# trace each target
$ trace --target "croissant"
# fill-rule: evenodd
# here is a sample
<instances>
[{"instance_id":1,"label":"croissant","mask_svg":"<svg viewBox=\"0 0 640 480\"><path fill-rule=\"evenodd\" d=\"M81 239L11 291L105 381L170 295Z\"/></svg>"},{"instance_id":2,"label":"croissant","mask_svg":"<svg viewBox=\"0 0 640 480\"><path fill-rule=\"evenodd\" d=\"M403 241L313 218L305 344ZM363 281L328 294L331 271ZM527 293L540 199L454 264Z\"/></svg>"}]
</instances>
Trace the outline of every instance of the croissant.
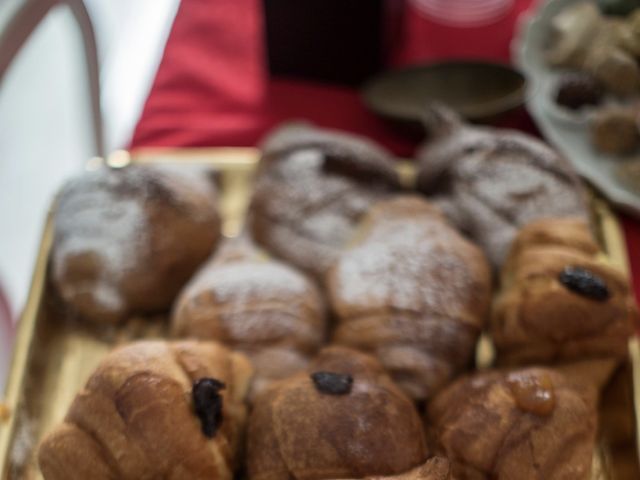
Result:
<instances>
[{"instance_id":1,"label":"croissant","mask_svg":"<svg viewBox=\"0 0 640 480\"><path fill-rule=\"evenodd\" d=\"M431 138L419 152L418 188L440 206L451 221L484 249L495 269L500 268L510 245L519 228L538 218L577 216L588 219L583 186L568 161L558 153L535 138L515 131L465 125L451 110L438 105L431 105L425 110L424 121Z\"/></svg>"},{"instance_id":2,"label":"croissant","mask_svg":"<svg viewBox=\"0 0 640 480\"><path fill-rule=\"evenodd\" d=\"M205 178L160 167L132 165L121 169L104 167L87 172L65 184L57 199L54 218L54 238L51 256L52 281L59 294L69 307L84 318L100 323L116 323L133 314L144 314L167 310L182 287L198 267L210 254L219 238L220 225L213 188Z\"/></svg>"},{"instance_id":3,"label":"croissant","mask_svg":"<svg viewBox=\"0 0 640 480\"><path fill-rule=\"evenodd\" d=\"M245 396L251 376L251 365L245 357L214 343L143 341L116 349L105 358L87 382L86 386L75 398L63 423L46 436L39 449L38 461L45 480L99 480L108 479L131 480L164 478L177 480L220 479L231 480L238 461L238 454L246 416Z\"/></svg>"},{"instance_id":4,"label":"croissant","mask_svg":"<svg viewBox=\"0 0 640 480\"><path fill-rule=\"evenodd\" d=\"M491 297L491 280L489 266L482 252L450 226L436 208L418 197L405 196L383 201L375 205L364 219L356 235L357 239L328 272L327 287L331 305L337 316L338 323L333 336L334 342L363 350L376 356L396 382L414 399L425 400L472 362L478 336L483 328Z\"/></svg>"},{"instance_id":5,"label":"croissant","mask_svg":"<svg viewBox=\"0 0 640 480\"><path fill-rule=\"evenodd\" d=\"M342 347L330 347L323 350L305 373L300 373L272 385L257 398L249 421L248 438L247 471L249 480L310 480L358 478L401 474L421 465L427 457L425 434L418 414L410 399L403 394L385 373L382 367L373 357Z\"/></svg>"},{"instance_id":6,"label":"croissant","mask_svg":"<svg viewBox=\"0 0 640 480\"><path fill-rule=\"evenodd\" d=\"M269 136L265 142L250 209L249 222L254 238L270 252L320 279L342 248L357 221L372 203L398 188L399 181L391 155L367 139L349 134L300 124L281 127Z\"/></svg>"},{"instance_id":7,"label":"croissant","mask_svg":"<svg viewBox=\"0 0 640 480\"><path fill-rule=\"evenodd\" d=\"M435 428L440 452L447 455L453 466L453 476L459 480L515 479L522 480L589 480L590 476L597 424L598 389L604 385L612 371L613 363L593 363L579 368L574 372L539 368L510 371L494 371L482 372L460 379L437 395L428 407L428 419Z\"/></svg>"},{"instance_id":8,"label":"croissant","mask_svg":"<svg viewBox=\"0 0 640 480\"><path fill-rule=\"evenodd\" d=\"M175 336L216 340L230 347L244 352L253 362L256 371L250 395L251 399L274 380L283 378L306 368L311 358L321 346L325 337L325 310L323 300L317 288L305 275L278 261L269 258L246 238L242 237L227 242L184 288L177 301L172 320L172 329Z\"/></svg>"},{"instance_id":9,"label":"croissant","mask_svg":"<svg viewBox=\"0 0 640 480\"><path fill-rule=\"evenodd\" d=\"M628 281L625 276L598 258L598 248L586 223L580 219L545 219L534 222L522 229L515 240L507 262L502 271L501 289L495 301L489 329L501 364L514 365L549 363L596 357L626 358L628 342L638 318L638 310Z\"/></svg>"}]
</instances>

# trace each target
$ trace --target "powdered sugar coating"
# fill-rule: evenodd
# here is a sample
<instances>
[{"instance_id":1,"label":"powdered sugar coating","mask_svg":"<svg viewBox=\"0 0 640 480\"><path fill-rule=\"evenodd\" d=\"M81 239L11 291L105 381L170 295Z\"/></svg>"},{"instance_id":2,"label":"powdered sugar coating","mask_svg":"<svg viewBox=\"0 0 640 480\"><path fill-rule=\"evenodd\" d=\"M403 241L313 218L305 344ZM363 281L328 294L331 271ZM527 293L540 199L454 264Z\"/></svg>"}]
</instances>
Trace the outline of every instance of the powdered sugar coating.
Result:
<instances>
[{"instance_id":1,"label":"powdered sugar coating","mask_svg":"<svg viewBox=\"0 0 640 480\"><path fill-rule=\"evenodd\" d=\"M353 247L343 253L328 274L329 297L339 321L333 337L336 342L374 353L400 386L415 399L425 400L449 380L455 373L466 366L473 353L475 342L483 326L490 299L491 278L488 266L480 250L465 239L449 225L434 207L418 197L397 197L376 204L365 218Z\"/></svg>"},{"instance_id":2,"label":"powdered sugar coating","mask_svg":"<svg viewBox=\"0 0 640 480\"><path fill-rule=\"evenodd\" d=\"M309 281L303 275L284 265L273 262L234 262L229 264L220 265L215 268L208 268L202 269L186 289L184 294L188 296L195 295L205 290L213 294L217 302L221 302L232 308L243 308L252 299L258 297L261 301L280 300L305 294L310 290Z\"/></svg>"},{"instance_id":3,"label":"powdered sugar coating","mask_svg":"<svg viewBox=\"0 0 640 480\"><path fill-rule=\"evenodd\" d=\"M516 131L463 125L449 110L434 105L426 114L427 126L434 134L417 155L420 161L419 188L424 192L447 200L447 213L454 222L484 248L495 267L501 265L517 229L537 218L575 216L588 217L583 188L576 174L567 160L547 145L532 137Z\"/></svg>"},{"instance_id":4,"label":"powdered sugar coating","mask_svg":"<svg viewBox=\"0 0 640 480\"><path fill-rule=\"evenodd\" d=\"M165 167L134 166L121 169L103 168L85 173L67 182L57 198L54 228L54 242L52 254L52 276L63 299L87 318L109 322L118 321L136 304L142 309L166 308L175 293L204 256L208 255L218 234L219 225L214 205L215 198L213 189L204 178L194 172L185 173ZM199 238L184 238L187 232L202 234ZM155 299L148 296L151 291L156 293Z\"/></svg>"},{"instance_id":5,"label":"powdered sugar coating","mask_svg":"<svg viewBox=\"0 0 640 480\"><path fill-rule=\"evenodd\" d=\"M120 194L117 190L120 183L117 176L105 169L90 173L69 182L59 197L56 207L54 248L53 253L53 274L55 278L61 278L69 260L76 256L89 255L94 259L95 267L92 273L79 282L67 282L62 284L62 296L68 299L83 293L92 297L96 304L103 306L107 310L119 311L124 308L125 301L120 295L115 286L121 279L124 273L135 265L138 247L144 243L147 227L147 219L143 210L143 205L138 198Z\"/></svg>"},{"instance_id":6,"label":"powdered sugar coating","mask_svg":"<svg viewBox=\"0 0 640 480\"><path fill-rule=\"evenodd\" d=\"M228 240L215 255L186 286L178 299L172 321L174 334L218 341L244 352L255 362L256 376L251 396L258 393L276 379L282 378L302 369L325 339L325 310L320 293L312 281L303 274L284 264L267 258L246 238ZM272 361L274 365L261 365L266 358Z\"/></svg>"},{"instance_id":7,"label":"powdered sugar coating","mask_svg":"<svg viewBox=\"0 0 640 480\"><path fill-rule=\"evenodd\" d=\"M442 227L441 221L433 222L408 223L404 218L375 225L367 237L367 242L351 250L338 265L336 272L336 288L343 302L356 303L366 297L372 309L383 306L410 311L427 311L448 315L460 314L460 301L473 284L464 259L450 247L451 233Z\"/></svg>"},{"instance_id":8,"label":"powdered sugar coating","mask_svg":"<svg viewBox=\"0 0 640 480\"><path fill-rule=\"evenodd\" d=\"M397 178L388 154L368 141L351 135L306 127L285 127L273 134L266 143L262 168L257 180L251 210L253 232L256 239L277 255L320 277L341 250L357 222L372 203L382 198L394 188Z\"/></svg>"}]
</instances>

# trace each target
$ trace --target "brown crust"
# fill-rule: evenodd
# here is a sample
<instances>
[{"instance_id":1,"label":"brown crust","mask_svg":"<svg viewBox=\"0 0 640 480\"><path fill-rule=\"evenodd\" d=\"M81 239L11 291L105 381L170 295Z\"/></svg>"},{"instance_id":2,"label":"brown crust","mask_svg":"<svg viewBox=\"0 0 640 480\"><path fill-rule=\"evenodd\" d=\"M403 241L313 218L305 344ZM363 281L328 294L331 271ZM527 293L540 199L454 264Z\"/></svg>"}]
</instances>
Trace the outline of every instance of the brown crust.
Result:
<instances>
[{"instance_id":1,"label":"brown crust","mask_svg":"<svg viewBox=\"0 0 640 480\"><path fill-rule=\"evenodd\" d=\"M334 334L335 342L370 352L378 358L398 384L415 399L423 400L431 395L467 366L472 358L479 333L483 328L490 301L491 283L489 267L481 251L448 225L437 209L418 197L405 196L381 202L374 206L363 221L352 247L344 253L327 274L327 286L331 304L338 317L338 324Z\"/></svg>"},{"instance_id":2,"label":"brown crust","mask_svg":"<svg viewBox=\"0 0 640 480\"><path fill-rule=\"evenodd\" d=\"M597 424L597 392L599 379L584 384L584 376L574 380L554 370L533 368L514 372L482 372L459 380L440 393L429 406L428 414L429 420L437 430L440 450L451 460L456 478L482 480L497 478L516 478L520 480L539 480L589 479ZM513 374L544 378L552 382L555 406L549 415L539 415L521 410L507 379ZM612 364L607 364L610 375Z\"/></svg>"},{"instance_id":3,"label":"brown crust","mask_svg":"<svg viewBox=\"0 0 640 480\"><path fill-rule=\"evenodd\" d=\"M200 479L230 479L237 464L237 456L240 446L242 427L246 417L244 398L251 375L251 368L247 359L214 343L145 341L121 347L108 355L89 379L85 388L76 396L63 423L47 435L39 448L38 459L45 480L79 480L88 478L130 480L145 478ZM192 382L204 377L212 377L224 382L227 388L222 391L224 423L212 439L205 437L191 403Z\"/></svg>"},{"instance_id":4,"label":"brown crust","mask_svg":"<svg viewBox=\"0 0 640 480\"><path fill-rule=\"evenodd\" d=\"M628 280L622 274L597 258L598 248L585 222L578 219L543 219L527 226L519 233L502 273L501 289L494 303L491 322L491 334L498 351L498 362L507 365L523 365L537 363L551 363L597 357L625 358L627 354L627 343L639 314ZM578 267L590 271L605 281L610 297L603 301L597 301L569 290L560 280L560 276L566 267Z\"/></svg>"},{"instance_id":5,"label":"brown crust","mask_svg":"<svg viewBox=\"0 0 640 480\"><path fill-rule=\"evenodd\" d=\"M394 385L374 358L342 347L332 347L322 351L307 373L301 373L278 383L257 398L249 423L247 467L250 480L284 480L291 479L318 480L330 478L356 478L403 473L421 464L427 456L423 427L416 411L410 400ZM316 371L326 371L353 376L352 392L344 395L332 395L319 392L308 373Z\"/></svg>"},{"instance_id":6,"label":"brown crust","mask_svg":"<svg viewBox=\"0 0 640 480\"><path fill-rule=\"evenodd\" d=\"M104 323L116 323L132 314L160 312L169 308L178 292L200 264L212 251L220 235L220 221L215 206L214 192L204 179L165 171L160 167L134 166L116 170L104 167L96 171L88 172L66 184L58 197L54 227L54 243L52 253L52 274L54 285L66 303L75 311L88 320Z\"/></svg>"},{"instance_id":7,"label":"brown crust","mask_svg":"<svg viewBox=\"0 0 640 480\"><path fill-rule=\"evenodd\" d=\"M254 364L256 371L250 395L251 399L272 382L303 370L325 340L326 326L324 301L318 289L309 278L287 265L269 258L245 237L226 242L216 254L192 279L184 288L175 305L172 320L172 332L176 337L215 340L246 354Z\"/></svg>"}]
</instances>

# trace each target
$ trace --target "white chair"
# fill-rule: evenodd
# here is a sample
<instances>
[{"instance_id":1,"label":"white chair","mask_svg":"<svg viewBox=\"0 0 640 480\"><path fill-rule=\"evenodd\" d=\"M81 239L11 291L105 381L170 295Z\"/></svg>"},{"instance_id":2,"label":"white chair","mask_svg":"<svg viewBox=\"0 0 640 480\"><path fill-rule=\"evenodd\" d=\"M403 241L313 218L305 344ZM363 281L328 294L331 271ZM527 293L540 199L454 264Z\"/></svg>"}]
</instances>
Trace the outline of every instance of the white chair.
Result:
<instances>
[{"instance_id":1,"label":"white chair","mask_svg":"<svg viewBox=\"0 0 640 480\"><path fill-rule=\"evenodd\" d=\"M95 149L97 154L104 155L102 120L100 109L99 65L95 34L88 12L82 0L8 0L0 10L0 88L3 79L13 60L37 27L50 12L55 7L67 6L75 19L81 33L86 65L86 75L90 96L87 100L91 108L92 130Z\"/></svg>"},{"instance_id":2,"label":"white chair","mask_svg":"<svg viewBox=\"0 0 640 480\"><path fill-rule=\"evenodd\" d=\"M15 319L24 305L44 220L53 195L64 179L80 170L89 158L126 146L148 94L179 4L179 0L0 0L0 282L11 304L11 316ZM11 335L7 331L9 323L0 309L0 389L3 384L3 372L8 354L7 340ZM99 46L90 19L95 23Z\"/></svg>"},{"instance_id":3,"label":"white chair","mask_svg":"<svg viewBox=\"0 0 640 480\"><path fill-rule=\"evenodd\" d=\"M25 301L43 226L50 201L63 179L78 171L90 156L104 155L100 107L99 71L95 37L88 14L81 0L0 0L0 286L11 303L9 315L15 318ZM13 327L4 307L0 312L0 390L4 384L12 339Z\"/></svg>"}]
</instances>

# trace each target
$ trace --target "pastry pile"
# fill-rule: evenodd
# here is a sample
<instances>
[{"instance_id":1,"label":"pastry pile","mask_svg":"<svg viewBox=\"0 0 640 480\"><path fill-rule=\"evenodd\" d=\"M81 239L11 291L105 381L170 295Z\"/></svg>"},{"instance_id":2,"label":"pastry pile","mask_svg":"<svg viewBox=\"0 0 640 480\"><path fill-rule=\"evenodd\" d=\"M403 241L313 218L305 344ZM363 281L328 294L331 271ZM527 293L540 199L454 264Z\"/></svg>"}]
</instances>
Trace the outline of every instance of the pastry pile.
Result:
<instances>
[{"instance_id":1,"label":"pastry pile","mask_svg":"<svg viewBox=\"0 0 640 480\"><path fill-rule=\"evenodd\" d=\"M266 139L245 233L221 242L214 189L204 180L146 167L98 170L70 182L61 192L56 213L51 278L60 298L79 318L96 323L122 324L131 316L170 311L171 339L135 342L115 349L103 361L74 400L64 420L40 444L38 459L45 480L116 479L229 480L240 474L251 480L395 479L400 480L589 480L596 437L599 393L627 354L627 343L639 318L628 280L605 262L589 229L583 189L566 160L541 142L519 133L466 126L446 108L434 105L424 113L431 140L418 152L418 189L402 192L391 154L367 139L301 124L283 127ZM496 369L475 371L476 348L481 333L488 332L496 347Z\"/></svg>"}]
</instances>

